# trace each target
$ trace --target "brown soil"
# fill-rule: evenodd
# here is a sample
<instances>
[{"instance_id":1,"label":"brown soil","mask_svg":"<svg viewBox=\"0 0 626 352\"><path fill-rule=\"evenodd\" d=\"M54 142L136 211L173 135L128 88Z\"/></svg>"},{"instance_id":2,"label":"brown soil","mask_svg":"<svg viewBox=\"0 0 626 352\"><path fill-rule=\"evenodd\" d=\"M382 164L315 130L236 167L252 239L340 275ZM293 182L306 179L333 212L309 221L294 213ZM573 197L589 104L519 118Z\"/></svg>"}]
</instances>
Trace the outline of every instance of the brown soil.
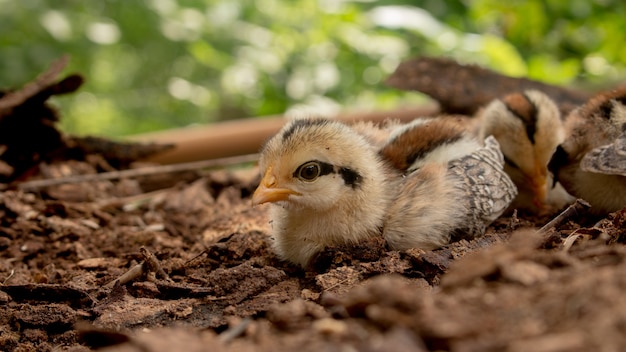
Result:
<instances>
[{"instance_id":1,"label":"brown soil","mask_svg":"<svg viewBox=\"0 0 626 352\"><path fill-rule=\"evenodd\" d=\"M6 191L0 195L0 350L13 351L87 351L93 349L124 351L218 350L231 351L321 350L422 351L444 350L457 351L613 351L626 349L626 301L622 292L626 289L626 210L609 215L593 226L595 219L578 217L543 236L526 228L545 223L547 219L510 215L495 222L484 237L471 242L458 242L437 251L390 251L380 239L348 248L330 248L319 256L308 271L278 261L269 248L267 208L250 206L249 196L257 181L255 168L233 171L217 171L152 193L143 193L142 185L155 186L154 178L48 187L45 192ZM50 165L50 172L85 172L93 167L89 163L72 161ZM121 285L114 281L134 267L144 269ZM180 175L159 178L164 185L181 179Z\"/></svg>"}]
</instances>

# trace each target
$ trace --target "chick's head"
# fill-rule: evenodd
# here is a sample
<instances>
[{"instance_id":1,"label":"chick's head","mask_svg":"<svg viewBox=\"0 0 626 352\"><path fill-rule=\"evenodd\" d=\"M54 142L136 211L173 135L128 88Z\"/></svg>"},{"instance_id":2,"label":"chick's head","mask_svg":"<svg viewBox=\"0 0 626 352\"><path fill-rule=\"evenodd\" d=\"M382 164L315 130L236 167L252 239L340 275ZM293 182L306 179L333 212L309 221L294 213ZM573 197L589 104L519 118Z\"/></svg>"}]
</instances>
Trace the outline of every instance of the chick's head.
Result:
<instances>
[{"instance_id":1,"label":"chick's head","mask_svg":"<svg viewBox=\"0 0 626 352\"><path fill-rule=\"evenodd\" d=\"M626 132L626 85L613 90L600 93L590 99L586 104L571 112L566 118L564 125L569 138L563 143L562 147L570 159L577 161L581 159L592 149L613 143L617 139Z\"/></svg>"},{"instance_id":2,"label":"chick's head","mask_svg":"<svg viewBox=\"0 0 626 352\"><path fill-rule=\"evenodd\" d=\"M510 94L501 100L496 100L486 107L483 113L483 125L481 133L484 138L492 134L499 142L508 167L518 170L522 175L535 194L535 203L539 205L545 200L548 184L548 164L557 147L563 142L565 135L560 113L555 103L542 92L532 90L521 93Z\"/></svg>"},{"instance_id":3,"label":"chick's head","mask_svg":"<svg viewBox=\"0 0 626 352\"><path fill-rule=\"evenodd\" d=\"M358 202L360 198L365 196L365 190L370 184L382 181L381 168L371 145L367 143L366 139L344 124L326 119L299 119L288 123L278 134L268 141L262 151L259 165L263 178L253 196L253 204L272 202L290 209L310 209L316 211L328 211L340 201Z\"/></svg>"}]
</instances>

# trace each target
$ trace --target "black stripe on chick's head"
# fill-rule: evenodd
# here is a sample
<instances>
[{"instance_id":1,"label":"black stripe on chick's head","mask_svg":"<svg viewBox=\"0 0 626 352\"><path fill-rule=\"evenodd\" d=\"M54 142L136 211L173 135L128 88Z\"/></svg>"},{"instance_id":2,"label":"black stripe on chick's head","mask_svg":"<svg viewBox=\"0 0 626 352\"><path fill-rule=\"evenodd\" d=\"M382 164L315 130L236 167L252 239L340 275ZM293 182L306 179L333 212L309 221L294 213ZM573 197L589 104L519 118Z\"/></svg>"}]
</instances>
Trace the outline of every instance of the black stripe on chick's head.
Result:
<instances>
[{"instance_id":1,"label":"black stripe on chick's head","mask_svg":"<svg viewBox=\"0 0 626 352\"><path fill-rule=\"evenodd\" d=\"M506 96L503 101L508 111L512 113L516 117L520 119L525 127L527 136L531 143L535 145L535 135L537 131L537 127L538 109L535 103L530 99L528 95L521 93L517 93Z\"/></svg>"}]
</instances>

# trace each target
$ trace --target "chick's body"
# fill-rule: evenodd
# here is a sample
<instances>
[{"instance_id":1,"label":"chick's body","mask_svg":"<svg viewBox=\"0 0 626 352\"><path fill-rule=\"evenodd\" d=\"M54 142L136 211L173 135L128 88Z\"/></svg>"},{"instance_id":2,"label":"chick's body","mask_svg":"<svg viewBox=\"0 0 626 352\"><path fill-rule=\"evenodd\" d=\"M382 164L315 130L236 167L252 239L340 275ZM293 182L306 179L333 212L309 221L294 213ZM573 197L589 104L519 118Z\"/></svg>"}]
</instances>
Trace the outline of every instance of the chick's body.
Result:
<instances>
[{"instance_id":1,"label":"chick's body","mask_svg":"<svg viewBox=\"0 0 626 352\"><path fill-rule=\"evenodd\" d=\"M484 148L457 124L441 120L420 121L404 126L390 125L377 131L369 130L362 125L356 129L338 122L322 119L306 119L292 121L265 145L260 162L263 179L253 198L253 204L272 202L271 216L275 250L281 258L305 267L314 255L327 246L357 242L372 236L383 235L391 247L399 250L413 248L433 249L448 243L451 238L472 237L482 234L487 224L502 213L515 194L515 188L502 170L502 157L496 143L492 138Z\"/></svg>"},{"instance_id":2,"label":"chick's body","mask_svg":"<svg viewBox=\"0 0 626 352\"><path fill-rule=\"evenodd\" d=\"M481 147L477 144L467 154L446 162L427 163L400 180L396 197L388 210L388 216L382 233L392 248L403 250L411 248L435 249L453 241L464 239L471 239L483 235L487 226L504 212L516 194L516 187L503 171L503 158L496 140L492 137L485 139L485 146Z\"/></svg>"},{"instance_id":3,"label":"chick's body","mask_svg":"<svg viewBox=\"0 0 626 352\"><path fill-rule=\"evenodd\" d=\"M557 150L550 162L550 168L555 174L558 179L570 193L589 202L592 206L590 211L597 214L604 214L622 209L626 204L626 87L612 91L598 94L586 104L571 112L566 118L564 124L567 137Z\"/></svg>"}]
</instances>

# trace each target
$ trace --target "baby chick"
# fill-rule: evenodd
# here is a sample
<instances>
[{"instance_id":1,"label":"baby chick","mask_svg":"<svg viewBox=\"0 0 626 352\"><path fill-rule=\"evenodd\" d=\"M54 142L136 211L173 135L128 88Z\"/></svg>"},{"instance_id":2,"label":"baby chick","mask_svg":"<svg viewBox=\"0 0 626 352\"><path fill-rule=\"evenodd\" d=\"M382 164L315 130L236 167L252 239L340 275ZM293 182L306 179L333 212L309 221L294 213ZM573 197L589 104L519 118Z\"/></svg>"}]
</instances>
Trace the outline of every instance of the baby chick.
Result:
<instances>
[{"instance_id":1,"label":"baby chick","mask_svg":"<svg viewBox=\"0 0 626 352\"><path fill-rule=\"evenodd\" d=\"M538 90L529 90L522 93L514 93L493 101L479 113L479 135L481 139L492 134L498 141L506 162L504 169L518 187L519 194L510 207L541 213L558 209L575 200L558 184L553 184L548 169L550 159L557 148L565 140L565 132L558 107L548 96Z\"/></svg>"},{"instance_id":2,"label":"baby chick","mask_svg":"<svg viewBox=\"0 0 626 352\"><path fill-rule=\"evenodd\" d=\"M571 112L566 118L564 124L567 137L556 151L549 165L557 180L562 183L566 190L575 196L587 200L591 205L591 212L597 214L604 214L622 209L626 204L626 86L612 91L601 93L591 99L586 104Z\"/></svg>"},{"instance_id":3,"label":"baby chick","mask_svg":"<svg viewBox=\"0 0 626 352\"><path fill-rule=\"evenodd\" d=\"M390 162L394 170L399 170L404 177L396 179L397 194L389 208L383 231L383 235L392 248L403 250L411 248L434 249L453 241L481 236L489 224L503 213L517 194L516 187L503 170L504 160L497 141L492 137L485 138L483 147L470 132L467 125L460 125L461 119L442 119L431 121L418 120L404 129L401 134L393 135L380 153L382 157Z\"/></svg>"},{"instance_id":4,"label":"baby chick","mask_svg":"<svg viewBox=\"0 0 626 352\"><path fill-rule=\"evenodd\" d=\"M502 170L502 158L495 140L489 139L484 147L469 135L461 125L442 120L420 120L405 126L390 125L381 130L368 133L363 126L355 129L339 122L325 119L301 119L290 122L263 147L259 166L263 176L259 186L253 195L252 204L272 203L271 214L275 250L281 258L305 267L318 252L329 246L356 242L382 234L392 248L401 250L415 247L433 249L446 244L452 239L481 235L486 225L501 214L515 195L515 187Z\"/></svg>"},{"instance_id":5,"label":"baby chick","mask_svg":"<svg viewBox=\"0 0 626 352\"><path fill-rule=\"evenodd\" d=\"M363 136L341 123L323 119L298 119L289 123L263 147L259 164L263 177L252 198L253 204L275 203L270 210L274 240L274 248L283 259L305 266L313 256L327 246L358 241L377 235L382 227L385 214L393 195L389 191L387 171L375 148Z\"/></svg>"}]
</instances>

